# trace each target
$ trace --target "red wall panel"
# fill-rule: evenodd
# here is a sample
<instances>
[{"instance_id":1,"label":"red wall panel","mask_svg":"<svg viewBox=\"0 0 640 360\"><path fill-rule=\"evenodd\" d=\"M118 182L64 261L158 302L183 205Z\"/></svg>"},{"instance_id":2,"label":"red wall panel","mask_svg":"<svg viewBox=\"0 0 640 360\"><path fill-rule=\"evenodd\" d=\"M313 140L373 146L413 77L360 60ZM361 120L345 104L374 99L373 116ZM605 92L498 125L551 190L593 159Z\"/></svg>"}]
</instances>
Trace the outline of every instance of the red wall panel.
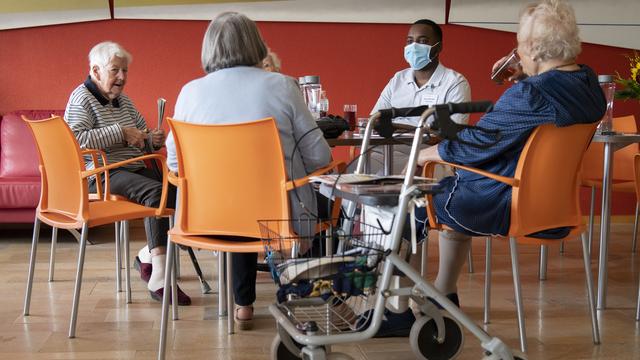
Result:
<instances>
[{"instance_id":1,"label":"red wall panel","mask_svg":"<svg viewBox=\"0 0 640 360\"><path fill-rule=\"evenodd\" d=\"M174 103L181 86L189 80L203 75L200 65L200 46L207 22L199 21L122 20L109 20L83 23L0 31L0 114L16 109L35 109L64 108L70 92L88 75L87 53L93 45L104 40L112 40L120 43L132 53L134 60L130 67L129 80L126 91L152 125L156 124L156 98L161 97L168 99L166 115L172 115ZM359 116L365 116L374 104L380 91L394 72L406 66L402 53L408 26L391 24L305 23L260 22L259 27L267 43L282 59L284 73L294 76L307 75L319 75L330 100L330 111L339 114L344 103L357 103ZM494 84L488 79L492 63L516 45L515 34L511 33L453 25L443 25L444 38L441 59L444 64L464 74L471 84L473 98L496 100L505 88ZM626 76L628 63L624 55L632 54L631 50L584 43L579 62L588 64L598 73L613 73L617 71ZM618 102L614 105L614 115L635 114L640 120L640 107L637 102ZM632 213L634 200L615 197L614 202L614 213Z\"/></svg>"}]
</instances>

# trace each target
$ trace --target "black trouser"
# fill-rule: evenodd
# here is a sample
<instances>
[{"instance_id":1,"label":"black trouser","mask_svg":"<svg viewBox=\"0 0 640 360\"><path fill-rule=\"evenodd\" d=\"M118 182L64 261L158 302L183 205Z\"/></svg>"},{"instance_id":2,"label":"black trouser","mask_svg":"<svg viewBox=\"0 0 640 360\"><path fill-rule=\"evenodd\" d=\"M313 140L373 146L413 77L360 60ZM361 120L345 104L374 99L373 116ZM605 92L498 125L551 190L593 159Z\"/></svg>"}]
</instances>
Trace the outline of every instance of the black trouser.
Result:
<instances>
[{"instance_id":1,"label":"black trouser","mask_svg":"<svg viewBox=\"0 0 640 360\"><path fill-rule=\"evenodd\" d=\"M258 253L233 253L232 258L233 286L235 303L240 306L248 306L254 303L256 298L256 284ZM327 218L330 213L328 199L319 193L316 193L318 209L318 216L321 218ZM239 241L255 241L255 239L251 239L235 238Z\"/></svg>"},{"instance_id":2,"label":"black trouser","mask_svg":"<svg viewBox=\"0 0 640 360\"><path fill-rule=\"evenodd\" d=\"M240 306L248 306L253 304L256 299L256 287L257 265L258 253L232 253L232 257L233 287L235 303ZM255 239L247 239L251 241L255 241ZM242 241L241 239L237 239L238 241Z\"/></svg>"},{"instance_id":3,"label":"black trouser","mask_svg":"<svg viewBox=\"0 0 640 360\"><path fill-rule=\"evenodd\" d=\"M109 172L110 186L110 193L123 196L136 203L149 207L158 207L160 203L162 184L161 180L155 172L150 169L145 168L135 171L130 171L122 168L118 168ZM167 217L162 218L150 217L144 219L144 223L147 237L147 242L150 250L157 247L167 245L167 233L169 229L169 222ZM166 208L175 208L176 191L174 186L169 184ZM95 193L95 181L89 181L89 190Z\"/></svg>"}]
</instances>

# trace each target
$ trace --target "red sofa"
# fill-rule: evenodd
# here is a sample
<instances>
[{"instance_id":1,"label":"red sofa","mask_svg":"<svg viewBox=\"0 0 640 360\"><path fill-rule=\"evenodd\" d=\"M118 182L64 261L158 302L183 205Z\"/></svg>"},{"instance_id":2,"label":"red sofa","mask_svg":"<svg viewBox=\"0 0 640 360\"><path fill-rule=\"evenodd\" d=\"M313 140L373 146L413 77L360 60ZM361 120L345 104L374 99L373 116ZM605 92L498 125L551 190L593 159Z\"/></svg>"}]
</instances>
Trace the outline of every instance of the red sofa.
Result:
<instances>
[{"instance_id":1,"label":"red sofa","mask_svg":"<svg viewBox=\"0 0 640 360\"><path fill-rule=\"evenodd\" d=\"M40 193L40 175L38 167L38 159L37 150L31 133L27 126L21 118L22 114L31 119L49 118L52 114L63 116L63 110L25 110L8 113L0 117L0 223L30 223L34 221L35 211L39 201Z\"/></svg>"}]
</instances>

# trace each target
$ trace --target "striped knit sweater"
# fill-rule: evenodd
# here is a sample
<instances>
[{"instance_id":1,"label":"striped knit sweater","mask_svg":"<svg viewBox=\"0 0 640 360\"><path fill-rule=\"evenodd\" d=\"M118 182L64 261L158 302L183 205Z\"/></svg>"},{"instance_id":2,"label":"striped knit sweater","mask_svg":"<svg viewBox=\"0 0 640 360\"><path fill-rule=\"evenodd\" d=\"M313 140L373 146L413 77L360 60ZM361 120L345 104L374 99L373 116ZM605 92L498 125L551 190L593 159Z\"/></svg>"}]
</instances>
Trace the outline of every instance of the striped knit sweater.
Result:
<instances>
[{"instance_id":1,"label":"striped knit sweater","mask_svg":"<svg viewBox=\"0 0 640 360\"><path fill-rule=\"evenodd\" d=\"M66 108L64 117L82 149L100 149L105 152L109 163L114 163L143 155L142 150L126 144L122 130L123 127L136 127L141 130L145 130L147 126L144 119L127 96L122 94L111 102L105 98L99 91L91 79L87 78L85 82L77 87L71 94ZM134 171L144 167L142 160L123 166L127 169ZM94 165L90 158L86 156L85 160L87 169L93 169Z\"/></svg>"}]
</instances>

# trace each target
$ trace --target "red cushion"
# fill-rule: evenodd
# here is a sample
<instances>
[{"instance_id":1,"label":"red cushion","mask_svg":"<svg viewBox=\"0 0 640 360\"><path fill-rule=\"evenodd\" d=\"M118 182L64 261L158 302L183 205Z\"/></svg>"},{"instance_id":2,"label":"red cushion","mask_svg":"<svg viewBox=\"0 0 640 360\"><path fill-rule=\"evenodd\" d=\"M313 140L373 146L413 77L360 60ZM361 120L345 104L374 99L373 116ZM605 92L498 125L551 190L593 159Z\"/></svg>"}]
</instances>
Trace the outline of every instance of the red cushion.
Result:
<instances>
[{"instance_id":1,"label":"red cushion","mask_svg":"<svg viewBox=\"0 0 640 360\"><path fill-rule=\"evenodd\" d=\"M38 204L40 196L40 177L0 177L0 208L35 208Z\"/></svg>"},{"instance_id":2,"label":"red cushion","mask_svg":"<svg viewBox=\"0 0 640 360\"><path fill-rule=\"evenodd\" d=\"M23 209L0 209L0 223L33 223L35 216L35 208Z\"/></svg>"},{"instance_id":3,"label":"red cushion","mask_svg":"<svg viewBox=\"0 0 640 360\"><path fill-rule=\"evenodd\" d=\"M24 111L17 111L3 115L0 125L0 177L39 177L37 150L34 143L33 136L21 117L23 115L31 119L37 119L48 118L53 114L58 115L62 115L65 111L57 110L26 110Z\"/></svg>"}]
</instances>

